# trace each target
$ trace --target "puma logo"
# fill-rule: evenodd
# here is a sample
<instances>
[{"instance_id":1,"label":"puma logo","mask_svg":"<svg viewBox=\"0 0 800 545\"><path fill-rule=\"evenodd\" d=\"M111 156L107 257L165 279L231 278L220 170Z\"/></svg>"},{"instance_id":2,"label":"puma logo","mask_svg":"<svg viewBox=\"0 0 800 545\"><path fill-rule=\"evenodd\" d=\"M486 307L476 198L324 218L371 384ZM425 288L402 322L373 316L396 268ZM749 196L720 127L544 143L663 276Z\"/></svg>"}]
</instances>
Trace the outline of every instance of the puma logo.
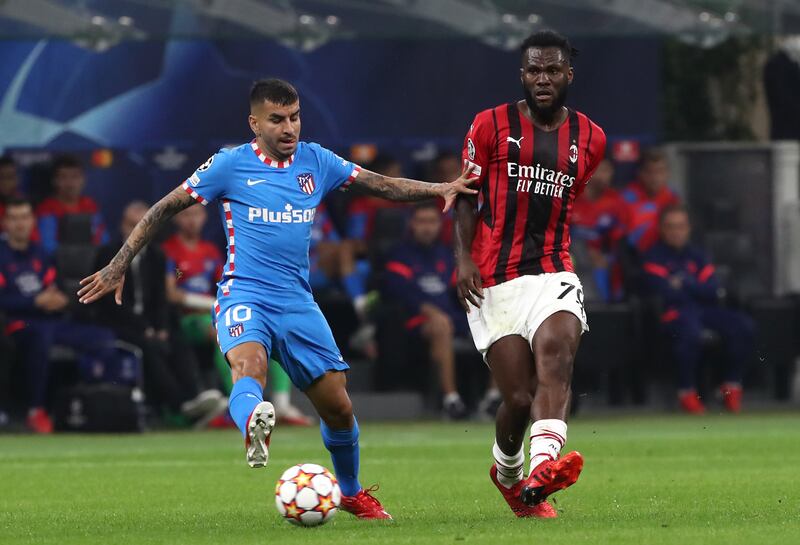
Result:
<instances>
[{"instance_id":1,"label":"puma logo","mask_svg":"<svg viewBox=\"0 0 800 545\"><path fill-rule=\"evenodd\" d=\"M519 139L515 139L509 136L507 138L507 142L514 142L518 147L518 149L521 149L521 141L525 138L522 135Z\"/></svg>"}]
</instances>

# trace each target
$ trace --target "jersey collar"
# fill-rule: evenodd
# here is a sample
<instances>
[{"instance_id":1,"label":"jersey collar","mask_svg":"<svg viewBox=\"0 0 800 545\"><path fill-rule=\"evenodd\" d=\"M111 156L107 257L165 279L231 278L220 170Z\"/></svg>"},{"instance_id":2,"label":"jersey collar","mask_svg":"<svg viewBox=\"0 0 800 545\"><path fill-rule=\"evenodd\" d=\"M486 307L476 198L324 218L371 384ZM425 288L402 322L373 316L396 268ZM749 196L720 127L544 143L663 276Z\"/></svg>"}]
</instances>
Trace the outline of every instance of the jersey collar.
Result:
<instances>
[{"instance_id":1,"label":"jersey collar","mask_svg":"<svg viewBox=\"0 0 800 545\"><path fill-rule=\"evenodd\" d=\"M286 168L290 166L294 160L294 153L285 161L276 161L269 158L259 147L254 138L251 142L251 147L259 159L267 165L276 168Z\"/></svg>"}]
</instances>

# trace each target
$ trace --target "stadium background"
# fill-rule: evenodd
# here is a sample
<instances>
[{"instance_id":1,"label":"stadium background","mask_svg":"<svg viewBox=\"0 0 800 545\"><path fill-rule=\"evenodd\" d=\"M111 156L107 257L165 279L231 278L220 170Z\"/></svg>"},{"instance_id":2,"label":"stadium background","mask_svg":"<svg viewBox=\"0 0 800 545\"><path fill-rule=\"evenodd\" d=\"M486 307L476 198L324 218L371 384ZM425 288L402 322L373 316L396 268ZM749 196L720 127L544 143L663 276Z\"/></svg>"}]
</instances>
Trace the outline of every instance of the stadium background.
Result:
<instances>
[{"instance_id":1,"label":"stadium background","mask_svg":"<svg viewBox=\"0 0 800 545\"><path fill-rule=\"evenodd\" d=\"M755 318L757 348L745 374L745 411L766 415L774 437L797 424L794 413L800 401L798 296L800 285L800 116L767 101L770 84L800 97L791 74L777 84L764 79L764 66L800 32L800 3L786 0L646 1L398 1L138 1L6 0L0 4L0 151L18 164L23 190L38 197L47 193L52 159L66 152L79 157L87 169L86 193L97 200L113 238L124 206L135 199L153 202L184 179L216 149L248 140L246 92L254 79L267 75L285 78L297 85L303 105L303 140L318 142L344 156L372 155L376 149L399 160L407 176L429 175L429 163L441 150L458 152L474 112L519 97L517 46L526 35L541 28L554 28L568 35L579 50L568 104L592 117L608 134L608 156L616 162L615 186L622 187L635 177L637 157L649 146L662 146L670 160L672 185L689 206L695 226L693 241L709 251L736 295L735 304ZM652 319L646 303L629 299L623 302L588 304L592 332L583 340L575 380L578 431L615 426L596 417L676 412L673 371L663 345L653 344ZM351 352L353 397L360 420L439 418L434 373L416 361L417 353L396 353L398 338L378 337L391 346L373 362ZM474 407L487 376L484 368L466 355L459 364L459 378L471 392ZM24 466L39 444L7 442L11 473L36 475L38 466ZM641 422L644 442L681 436L683 420ZM6 500L6 531L18 520L15 509L34 496L10 476L13 493ZM744 418L741 428L729 421L708 420L730 434L742 433L742 446L758 439L759 422ZM355 327L334 296L329 316L341 345ZM105 452L93 439L64 439L74 452ZM291 455L322 459L310 436L297 436L303 446ZM204 235L222 246L225 236L211 212ZM797 120L795 134L775 134L774 119ZM417 427L416 441L453 432L449 429ZM24 416L16 406L6 430L21 432ZM3 358L18 366L11 343L3 345ZM697 425L687 422L685 443L694 442ZM782 443L792 454L797 452L796 435ZM72 383L52 384L52 400ZM146 425L160 428L165 424L150 415ZM729 458L730 472L746 463ZM92 528L96 521L78 521L79 528ZM23 543L30 534L8 534ZM707 363L719 359L712 345ZM293 400L308 411L300 395ZM787 493L794 510L798 498Z\"/></svg>"}]
</instances>

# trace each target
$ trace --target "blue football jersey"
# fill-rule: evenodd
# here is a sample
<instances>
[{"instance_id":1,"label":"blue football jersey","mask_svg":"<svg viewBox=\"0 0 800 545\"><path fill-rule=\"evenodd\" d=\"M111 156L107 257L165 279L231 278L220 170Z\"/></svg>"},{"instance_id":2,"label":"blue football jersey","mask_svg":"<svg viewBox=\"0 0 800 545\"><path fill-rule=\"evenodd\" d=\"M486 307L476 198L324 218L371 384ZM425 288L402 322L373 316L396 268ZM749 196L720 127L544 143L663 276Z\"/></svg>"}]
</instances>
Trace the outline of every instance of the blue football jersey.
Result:
<instances>
[{"instance_id":1,"label":"blue football jersey","mask_svg":"<svg viewBox=\"0 0 800 545\"><path fill-rule=\"evenodd\" d=\"M231 149L222 149L203 164L184 182L183 187L191 196L204 205L211 201L218 201L221 219L228 236L227 257L222 279L218 285L220 295L262 296L266 294L277 294L280 302L291 297L293 301L312 299L308 278L309 264L309 246L316 208L330 191L348 186L358 175L361 168L315 143L300 142L294 154L285 162L270 161L254 141Z\"/></svg>"}]
</instances>

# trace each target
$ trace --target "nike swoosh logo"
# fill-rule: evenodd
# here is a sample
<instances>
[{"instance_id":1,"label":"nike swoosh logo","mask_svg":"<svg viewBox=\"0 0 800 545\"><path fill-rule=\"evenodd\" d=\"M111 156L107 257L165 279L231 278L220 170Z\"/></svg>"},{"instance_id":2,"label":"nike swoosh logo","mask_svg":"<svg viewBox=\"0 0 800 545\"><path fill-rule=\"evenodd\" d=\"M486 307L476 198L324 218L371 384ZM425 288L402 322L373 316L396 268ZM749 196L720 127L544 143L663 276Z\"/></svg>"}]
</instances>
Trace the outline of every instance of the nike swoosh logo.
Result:
<instances>
[{"instance_id":1,"label":"nike swoosh logo","mask_svg":"<svg viewBox=\"0 0 800 545\"><path fill-rule=\"evenodd\" d=\"M259 180L252 180L248 178L246 182L248 186L253 186L260 183L268 181L263 179Z\"/></svg>"}]
</instances>

